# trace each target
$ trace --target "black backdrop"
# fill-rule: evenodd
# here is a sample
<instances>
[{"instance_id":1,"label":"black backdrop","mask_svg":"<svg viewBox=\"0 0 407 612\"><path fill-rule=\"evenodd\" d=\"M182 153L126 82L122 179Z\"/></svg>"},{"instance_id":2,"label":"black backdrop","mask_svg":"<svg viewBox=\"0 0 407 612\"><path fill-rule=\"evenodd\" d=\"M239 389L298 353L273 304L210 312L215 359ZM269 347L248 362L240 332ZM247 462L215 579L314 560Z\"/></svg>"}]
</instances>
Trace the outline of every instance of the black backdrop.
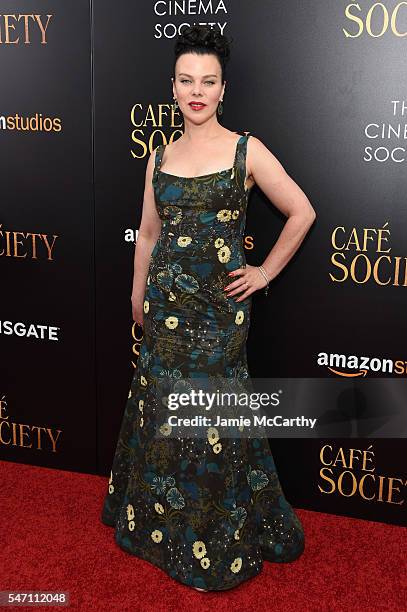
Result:
<instances>
[{"instance_id":1,"label":"black backdrop","mask_svg":"<svg viewBox=\"0 0 407 612\"><path fill-rule=\"evenodd\" d=\"M0 0L0 56L2 75L0 122L2 185L0 265L2 285L1 313L0 450L3 459L93 473L108 474L141 338L130 316L134 245L141 216L146 161L151 149L182 132L182 115L171 115L173 43L181 24L210 23L234 39L221 123L235 132L254 134L266 144L307 194L319 217L296 255L273 282L268 296L254 295L248 350L250 372L257 377L330 377L359 374L358 366L329 368L320 361L321 354L391 359L395 365L392 371L369 369L366 376L405 378L406 205L405 196L406 36L397 35L407 30L407 10L391 1L375 7L368 1L353 5L335 0L325 2L290 0L284 3L244 0L185 2L185 13L174 14L178 2L78 1L74 3ZM405 439L272 439L271 445L285 493L294 506L406 525L405 507L407 474ZM246 234L247 262L260 264L281 232L285 219L255 186L250 197ZM365 471L349 466L347 458L354 448L368 452L374 468L365 499L360 485ZM324 467L324 445L331 446L330 458L343 455L343 461ZM328 470L336 486L331 490L323 470ZM35 117L47 121L35 130ZM382 255L381 266L375 276L374 267Z\"/></svg>"}]
</instances>

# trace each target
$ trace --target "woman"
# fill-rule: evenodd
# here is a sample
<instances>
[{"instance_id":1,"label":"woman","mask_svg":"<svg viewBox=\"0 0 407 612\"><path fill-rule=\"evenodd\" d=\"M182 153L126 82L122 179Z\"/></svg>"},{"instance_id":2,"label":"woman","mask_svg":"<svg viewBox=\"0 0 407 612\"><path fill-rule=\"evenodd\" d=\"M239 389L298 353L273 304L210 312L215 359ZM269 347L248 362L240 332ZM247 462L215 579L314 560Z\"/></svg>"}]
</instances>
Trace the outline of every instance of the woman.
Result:
<instances>
[{"instance_id":1,"label":"woman","mask_svg":"<svg viewBox=\"0 0 407 612\"><path fill-rule=\"evenodd\" d=\"M104 524L115 527L115 541L121 548L158 566L176 580L199 590L227 590L260 573L264 561L291 562L304 551L304 533L301 523L283 494L267 439L220 438L218 429L210 426L202 439L176 437L166 422L159 427L161 437L156 436L162 399L156 390L164 378L176 387L186 380L220 377L237 382L249 377L246 355L252 293L267 286L294 254L316 217L312 205L270 151L255 137L239 136L220 125L217 119L225 91L225 65L230 53L227 38L203 25L186 28L175 46L173 95L184 117L185 132L176 142L155 148L148 161L142 218L136 247L132 304L134 320L143 326L143 339L126 406L101 517ZM261 266L246 265L243 244L247 201L251 187L256 183L288 219L277 242Z\"/></svg>"}]
</instances>

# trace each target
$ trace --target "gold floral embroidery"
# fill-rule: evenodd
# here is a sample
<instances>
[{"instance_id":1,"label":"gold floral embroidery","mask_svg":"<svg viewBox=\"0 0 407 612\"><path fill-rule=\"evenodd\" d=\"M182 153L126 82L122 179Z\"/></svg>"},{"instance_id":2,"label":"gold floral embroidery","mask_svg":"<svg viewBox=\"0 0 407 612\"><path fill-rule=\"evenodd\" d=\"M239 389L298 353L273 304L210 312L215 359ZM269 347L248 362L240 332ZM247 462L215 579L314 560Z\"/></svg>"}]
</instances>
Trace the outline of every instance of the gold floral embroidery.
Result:
<instances>
[{"instance_id":1,"label":"gold floral embroidery","mask_svg":"<svg viewBox=\"0 0 407 612\"><path fill-rule=\"evenodd\" d=\"M193 552L194 556L198 559L202 559L206 554L206 546L204 542L202 541L195 541L193 544Z\"/></svg>"}]
</instances>

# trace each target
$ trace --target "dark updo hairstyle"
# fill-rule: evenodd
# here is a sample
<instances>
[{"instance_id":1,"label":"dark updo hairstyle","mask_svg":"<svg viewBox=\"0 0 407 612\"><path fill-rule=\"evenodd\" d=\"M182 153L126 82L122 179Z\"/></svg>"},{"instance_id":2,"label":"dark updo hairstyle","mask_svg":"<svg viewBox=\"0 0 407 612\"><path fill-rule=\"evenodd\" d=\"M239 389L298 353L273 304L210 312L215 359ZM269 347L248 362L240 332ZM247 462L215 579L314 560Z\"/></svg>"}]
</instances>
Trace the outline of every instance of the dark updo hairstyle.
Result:
<instances>
[{"instance_id":1,"label":"dark updo hairstyle","mask_svg":"<svg viewBox=\"0 0 407 612\"><path fill-rule=\"evenodd\" d=\"M229 39L217 30L205 25L195 25L185 28L178 37L175 46L175 56L173 72L175 78L175 67L177 60L182 54L191 52L203 55L208 53L213 54L217 57L220 63L222 71L222 82L224 83L226 79L226 65L230 56L230 45L234 39Z\"/></svg>"}]
</instances>

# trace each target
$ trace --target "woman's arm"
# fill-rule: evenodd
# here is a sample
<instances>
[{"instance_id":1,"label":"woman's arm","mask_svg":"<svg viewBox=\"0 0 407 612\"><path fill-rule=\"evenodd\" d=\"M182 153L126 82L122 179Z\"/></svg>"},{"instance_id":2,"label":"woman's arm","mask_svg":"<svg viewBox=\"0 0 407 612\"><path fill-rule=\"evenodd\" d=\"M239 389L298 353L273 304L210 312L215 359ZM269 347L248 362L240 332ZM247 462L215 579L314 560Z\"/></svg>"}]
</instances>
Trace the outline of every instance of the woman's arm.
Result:
<instances>
[{"instance_id":1,"label":"woman's arm","mask_svg":"<svg viewBox=\"0 0 407 612\"><path fill-rule=\"evenodd\" d=\"M134 268L132 294L131 297L133 314L133 318L139 325L143 325L143 302L149 265L152 252L156 243L161 230L161 221L156 208L152 180L155 162L155 158L156 150L153 150L149 158L146 169L142 216L136 242L134 257Z\"/></svg>"},{"instance_id":2,"label":"woman's arm","mask_svg":"<svg viewBox=\"0 0 407 612\"><path fill-rule=\"evenodd\" d=\"M258 138L252 136L248 139L247 150L247 171L254 178L255 182L274 205L288 218L275 244L262 264L270 280L275 278L293 256L300 246L316 217L316 213L307 197L295 181L289 176L280 162Z\"/></svg>"},{"instance_id":3,"label":"woman's arm","mask_svg":"<svg viewBox=\"0 0 407 612\"><path fill-rule=\"evenodd\" d=\"M246 169L248 176L253 178L255 182L272 203L288 218L276 242L261 266L270 281L275 278L297 251L309 229L316 218L316 214L309 200L302 190L287 173L281 163L258 138L251 135L247 142ZM243 268L239 268L229 273L230 278L236 278L224 288L228 297L239 295L234 301L239 302L245 299L255 291L264 288L268 289L268 281L257 266L247 266Z\"/></svg>"}]
</instances>

